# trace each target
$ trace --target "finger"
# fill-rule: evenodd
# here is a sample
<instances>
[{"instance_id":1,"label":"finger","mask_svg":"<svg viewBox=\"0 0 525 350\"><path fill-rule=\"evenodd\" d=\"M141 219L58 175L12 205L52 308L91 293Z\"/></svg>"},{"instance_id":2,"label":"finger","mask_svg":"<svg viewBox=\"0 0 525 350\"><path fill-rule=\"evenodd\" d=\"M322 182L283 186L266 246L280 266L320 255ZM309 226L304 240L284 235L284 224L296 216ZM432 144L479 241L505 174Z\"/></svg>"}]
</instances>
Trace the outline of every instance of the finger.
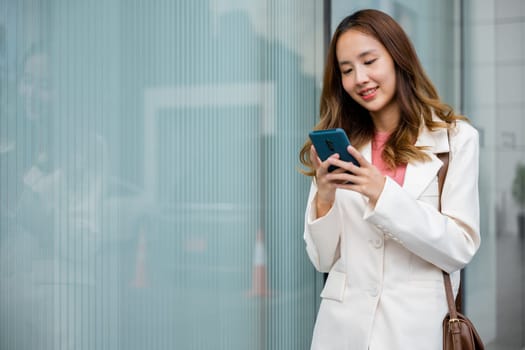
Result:
<instances>
[{"instance_id":1,"label":"finger","mask_svg":"<svg viewBox=\"0 0 525 350\"><path fill-rule=\"evenodd\" d=\"M331 155L322 163L322 167L328 172L329 172L329 168L333 163L334 161L338 161L340 157L338 153L335 153Z\"/></svg>"},{"instance_id":2,"label":"finger","mask_svg":"<svg viewBox=\"0 0 525 350\"><path fill-rule=\"evenodd\" d=\"M336 172L336 171L329 173L326 177L327 180L331 182L337 183L339 185L343 184L346 185L357 185L361 184L366 180L359 176L355 174L349 173L343 170L344 169L339 169L337 169L342 171L340 172Z\"/></svg>"},{"instance_id":3,"label":"finger","mask_svg":"<svg viewBox=\"0 0 525 350\"><path fill-rule=\"evenodd\" d=\"M312 164L313 165L315 169L318 169L320 166L321 168L321 161L318 155L314 146L312 145L310 149L310 157Z\"/></svg>"},{"instance_id":4,"label":"finger","mask_svg":"<svg viewBox=\"0 0 525 350\"><path fill-rule=\"evenodd\" d=\"M353 164L353 163L341 160L338 158L330 158L326 161L331 165L344 170L341 171L343 172L348 171L352 173L354 173L354 172L357 167L358 170L358 167Z\"/></svg>"},{"instance_id":5,"label":"finger","mask_svg":"<svg viewBox=\"0 0 525 350\"><path fill-rule=\"evenodd\" d=\"M338 167L334 168L331 172L330 170L330 174L343 174L347 173L347 170L343 168Z\"/></svg>"},{"instance_id":6,"label":"finger","mask_svg":"<svg viewBox=\"0 0 525 350\"><path fill-rule=\"evenodd\" d=\"M347 150L357 161L361 167L367 167L370 165L371 165L361 153L356 149L352 146L348 146L347 149Z\"/></svg>"},{"instance_id":7,"label":"finger","mask_svg":"<svg viewBox=\"0 0 525 350\"><path fill-rule=\"evenodd\" d=\"M344 169L338 168L338 169L334 171L329 173L326 177L327 181L333 182L337 184L344 184L353 181L351 180L356 178L352 175L347 172L344 171Z\"/></svg>"}]
</instances>

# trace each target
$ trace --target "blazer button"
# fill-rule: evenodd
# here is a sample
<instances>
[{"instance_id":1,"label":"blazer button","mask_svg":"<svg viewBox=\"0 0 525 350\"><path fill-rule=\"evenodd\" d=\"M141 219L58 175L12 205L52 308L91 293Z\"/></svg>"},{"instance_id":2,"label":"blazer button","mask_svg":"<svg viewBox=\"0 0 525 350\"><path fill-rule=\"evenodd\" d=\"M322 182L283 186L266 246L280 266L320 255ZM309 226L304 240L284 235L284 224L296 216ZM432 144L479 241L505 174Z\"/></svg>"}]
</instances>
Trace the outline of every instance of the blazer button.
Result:
<instances>
[{"instance_id":1,"label":"blazer button","mask_svg":"<svg viewBox=\"0 0 525 350\"><path fill-rule=\"evenodd\" d=\"M379 238L375 238L377 239L369 239L368 241L370 245L376 248L381 248L383 245L383 240Z\"/></svg>"}]
</instances>

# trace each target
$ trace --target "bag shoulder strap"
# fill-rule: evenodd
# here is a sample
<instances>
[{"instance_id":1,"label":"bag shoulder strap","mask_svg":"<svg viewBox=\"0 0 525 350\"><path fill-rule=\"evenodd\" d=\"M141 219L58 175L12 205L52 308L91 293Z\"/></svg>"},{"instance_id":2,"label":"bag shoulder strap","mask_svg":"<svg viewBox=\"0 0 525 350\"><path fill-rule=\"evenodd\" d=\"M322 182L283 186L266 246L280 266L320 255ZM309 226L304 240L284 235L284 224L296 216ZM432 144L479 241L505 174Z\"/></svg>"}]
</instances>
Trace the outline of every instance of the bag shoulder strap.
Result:
<instances>
[{"instance_id":1,"label":"bag shoulder strap","mask_svg":"<svg viewBox=\"0 0 525 350\"><path fill-rule=\"evenodd\" d=\"M461 298L462 292L460 283L460 289L458 293L458 297L456 301L454 301L451 284L450 275L443 271L443 275L444 279L447 301L449 308L450 318L457 318L457 310L461 310L462 302ZM443 164L438 173L439 204L439 210L441 210L441 195L447 172L449 164L449 152L436 154L437 156L443 163ZM448 131L447 129L447 137L448 135Z\"/></svg>"},{"instance_id":2,"label":"bag shoulder strap","mask_svg":"<svg viewBox=\"0 0 525 350\"><path fill-rule=\"evenodd\" d=\"M444 281L447 300L450 316L450 318L455 319L457 318L457 313L456 306L454 300L452 291L450 275L444 271L443 272ZM441 153L437 154L438 158L443 162L443 164L438 173L439 202L439 210L441 210L441 195L446 175L448 169L449 157L449 152L445 153Z\"/></svg>"},{"instance_id":3,"label":"bag shoulder strap","mask_svg":"<svg viewBox=\"0 0 525 350\"><path fill-rule=\"evenodd\" d=\"M442 271L444 279L445 290L449 312L450 319L456 319L458 318L456 306L453 296L451 281L450 275L444 271Z\"/></svg>"}]
</instances>

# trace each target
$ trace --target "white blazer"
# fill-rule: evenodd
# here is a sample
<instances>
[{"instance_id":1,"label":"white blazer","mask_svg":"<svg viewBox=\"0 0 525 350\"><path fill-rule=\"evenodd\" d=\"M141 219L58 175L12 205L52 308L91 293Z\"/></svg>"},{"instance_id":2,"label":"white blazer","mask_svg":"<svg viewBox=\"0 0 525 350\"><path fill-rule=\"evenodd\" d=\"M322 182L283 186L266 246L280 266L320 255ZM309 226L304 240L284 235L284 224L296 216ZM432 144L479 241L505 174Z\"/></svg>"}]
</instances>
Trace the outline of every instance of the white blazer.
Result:
<instances>
[{"instance_id":1,"label":"white blazer","mask_svg":"<svg viewBox=\"0 0 525 350\"><path fill-rule=\"evenodd\" d=\"M426 147L425 152L431 157L431 161L408 164L403 187L387 177L384 188L374 209L368 205L366 197L353 191L338 189L333 207L325 216L317 219L313 200L317 191L316 182L312 182L306 211L304 237L309 258L317 270L330 273L321 295L322 300L313 332L311 350L404 350L408 349L427 350L442 350L442 321L447 311L447 307L441 270L451 273L453 288L456 295L459 283L459 272L473 257L480 245L478 177L479 150L478 133L469 123L458 121L455 130L438 129L432 132L425 128L421 130L416 145ZM438 211L438 188L437 173L443 163L435 154L449 151L449 166L442 193L442 213ZM371 160L371 143L359 150L367 160Z\"/></svg>"}]
</instances>

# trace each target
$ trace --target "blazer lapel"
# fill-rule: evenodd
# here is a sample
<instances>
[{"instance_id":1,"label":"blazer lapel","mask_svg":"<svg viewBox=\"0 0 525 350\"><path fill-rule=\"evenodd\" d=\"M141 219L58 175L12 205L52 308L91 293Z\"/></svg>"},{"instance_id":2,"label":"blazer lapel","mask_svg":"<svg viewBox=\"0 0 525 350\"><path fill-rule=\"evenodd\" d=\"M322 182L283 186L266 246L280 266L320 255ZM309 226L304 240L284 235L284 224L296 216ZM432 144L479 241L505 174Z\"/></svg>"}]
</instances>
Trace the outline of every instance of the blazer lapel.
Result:
<instances>
[{"instance_id":1,"label":"blazer lapel","mask_svg":"<svg viewBox=\"0 0 525 350\"><path fill-rule=\"evenodd\" d=\"M446 129L441 128L431 131L427 128L423 126L416 142L416 146L425 147L424 152L428 154L431 160L424 162L415 162L407 165L403 187L405 190L415 198L418 198L433 180L437 178L437 174L443 163L435 154L449 152L448 134ZM371 155L371 141L362 146L359 150L363 156L367 161L372 162Z\"/></svg>"},{"instance_id":2,"label":"blazer lapel","mask_svg":"<svg viewBox=\"0 0 525 350\"><path fill-rule=\"evenodd\" d=\"M403 188L415 198L418 198L421 194L436 177L439 170L443 164L436 154L449 152L449 146L447 130L442 128L431 131L424 127L423 126L415 146L425 147L424 152L428 154L431 159L431 161L410 163L407 167Z\"/></svg>"}]
</instances>

